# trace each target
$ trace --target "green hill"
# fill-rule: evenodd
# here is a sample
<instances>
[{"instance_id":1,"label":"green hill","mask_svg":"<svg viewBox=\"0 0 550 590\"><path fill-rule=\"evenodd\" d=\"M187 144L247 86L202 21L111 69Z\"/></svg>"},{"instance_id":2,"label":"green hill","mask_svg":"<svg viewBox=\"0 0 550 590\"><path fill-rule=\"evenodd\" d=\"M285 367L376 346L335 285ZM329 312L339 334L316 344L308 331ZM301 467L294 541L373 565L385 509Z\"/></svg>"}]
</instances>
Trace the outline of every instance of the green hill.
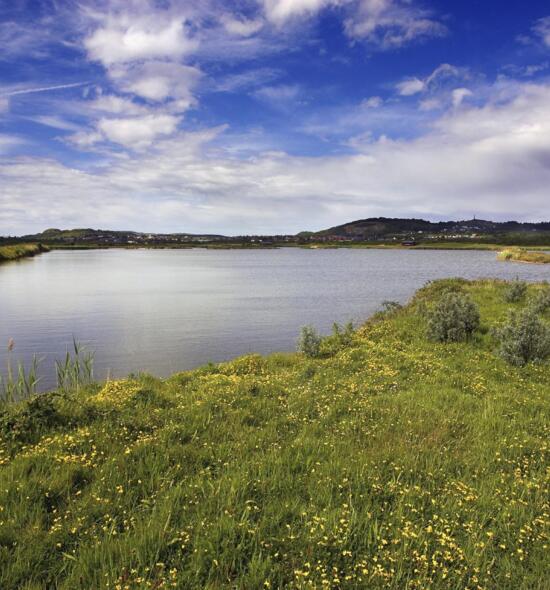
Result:
<instances>
[{"instance_id":1,"label":"green hill","mask_svg":"<svg viewBox=\"0 0 550 590\"><path fill-rule=\"evenodd\" d=\"M399 237L415 236L419 238L457 239L461 237L468 238L473 235L478 238L493 239L497 238L504 243L512 243L519 242L548 243L550 239L550 222L528 223L522 223L514 221L498 222L476 219L457 221L450 221L432 222L421 219L411 219L378 217L359 220L316 232L311 235L322 238L333 237L366 240L378 240Z\"/></svg>"},{"instance_id":2,"label":"green hill","mask_svg":"<svg viewBox=\"0 0 550 590\"><path fill-rule=\"evenodd\" d=\"M548 587L549 527L550 365L509 366L497 356L490 328L503 321L510 307L520 309L526 303L505 303L505 283L454 281L437 282L420 291L409 306L376 316L346 341L335 336L323 341L321 358L309 359L299 354L250 355L225 364L207 366L162 380L143 375L68 392L56 392L3 408L0 419L0 586L3 590L180 588L223 589L307 588L543 590ZM426 339L424 312L446 289L468 292L480 306L481 327L471 342L436 345ZM531 295L542 287L530 286Z\"/></svg>"}]
</instances>

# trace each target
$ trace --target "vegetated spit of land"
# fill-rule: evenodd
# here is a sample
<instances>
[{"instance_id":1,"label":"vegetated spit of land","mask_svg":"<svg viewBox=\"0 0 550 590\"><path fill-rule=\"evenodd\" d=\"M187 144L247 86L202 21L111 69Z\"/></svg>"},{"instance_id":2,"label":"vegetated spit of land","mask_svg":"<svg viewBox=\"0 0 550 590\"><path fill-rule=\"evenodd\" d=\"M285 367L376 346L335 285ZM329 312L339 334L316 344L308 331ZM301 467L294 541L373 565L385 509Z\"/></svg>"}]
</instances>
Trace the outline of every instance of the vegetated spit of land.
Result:
<instances>
[{"instance_id":1,"label":"vegetated spit of land","mask_svg":"<svg viewBox=\"0 0 550 590\"><path fill-rule=\"evenodd\" d=\"M32 243L30 244L20 244L0 246L0 262L15 260L22 258L34 256L43 252L48 251L48 248L39 243Z\"/></svg>"},{"instance_id":2,"label":"vegetated spit of land","mask_svg":"<svg viewBox=\"0 0 550 590\"><path fill-rule=\"evenodd\" d=\"M533 263L550 263L550 254L545 252L537 252L515 247L516 248L508 248L503 250L499 253L498 258L505 261L513 261Z\"/></svg>"},{"instance_id":3,"label":"vegetated spit of land","mask_svg":"<svg viewBox=\"0 0 550 590\"><path fill-rule=\"evenodd\" d=\"M506 284L492 281L470 282L439 281L420 291L408 307L373 318L345 344L333 338L324 342L325 357L311 360L297 354L254 355L176 375L166 381L139 375L78 392L49 394L4 410L1 418L0 469L0 586L3 590L50 588L242 588L543 589L548 588L549 529L550 369L547 363L513 368L496 355L489 328L502 322L510 308L520 309L525 303L505 303ZM482 327L468 343L438 344L427 342L422 311L449 288L468 292L480 306ZM531 295L542 286L529 286Z\"/></svg>"}]
</instances>

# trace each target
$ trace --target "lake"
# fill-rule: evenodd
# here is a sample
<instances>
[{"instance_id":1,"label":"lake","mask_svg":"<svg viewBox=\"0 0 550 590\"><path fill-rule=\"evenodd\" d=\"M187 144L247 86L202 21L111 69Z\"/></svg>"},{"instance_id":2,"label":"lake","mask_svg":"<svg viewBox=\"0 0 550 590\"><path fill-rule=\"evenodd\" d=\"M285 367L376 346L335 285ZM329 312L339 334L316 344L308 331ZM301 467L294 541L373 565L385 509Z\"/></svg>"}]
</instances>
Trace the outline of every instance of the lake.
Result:
<instances>
[{"instance_id":1,"label":"lake","mask_svg":"<svg viewBox=\"0 0 550 590\"><path fill-rule=\"evenodd\" d=\"M492 277L511 279L518 277L531 281L550 280L550 265L535 265L497 261L495 252L479 251L324 249L315 250L285 248L270 250L120 250L56 251L16 262L0 265L0 370L5 373L8 338L15 339L14 359L29 363L34 355L41 357L42 389L54 385L54 359L63 357L73 338L95 351L95 371L98 378L126 376L129 372L148 371L160 376L252 352L293 351L301 325L312 324L326 334L334 322L363 321L379 309L384 300L407 301L417 289L430 280L458 276L469 278Z\"/></svg>"}]
</instances>

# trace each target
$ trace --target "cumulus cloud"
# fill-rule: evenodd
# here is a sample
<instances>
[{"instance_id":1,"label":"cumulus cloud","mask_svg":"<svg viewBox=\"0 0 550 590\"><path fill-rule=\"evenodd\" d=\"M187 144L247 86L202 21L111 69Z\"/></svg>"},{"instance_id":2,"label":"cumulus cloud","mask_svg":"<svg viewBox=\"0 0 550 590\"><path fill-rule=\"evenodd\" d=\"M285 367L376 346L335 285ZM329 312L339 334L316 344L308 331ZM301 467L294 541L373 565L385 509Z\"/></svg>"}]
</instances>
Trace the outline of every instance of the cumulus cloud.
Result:
<instances>
[{"instance_id":1,"label":"cumulus cloud","mask_svg":"<svg viewBox=\"0 0 550 590\"><path fill-rule=\"evenodd\" d=\"M323 8L338 3L338 0L263 0L264 9L268 19L276 24L280 25L289 19L294 17L314 14Z\"/></svg>"},{"instance_id":2,"label":"cumulus cloud","mask_svg":"<svg viewBox=\"0 0 550 590\"><path fill-rule=\"evenodd\" d=\"M138 60L164 58L178 59L196 49L197 43L189 37L185 24L182 20L176 18L166 23L160 22L155 17L155 12L147 18L126 14L115 16L108 16L98 28L85 39L84 45L92 59L100 62L107 67L117 63L126 63Z\"/></svg>"},{"instance_id":3,"label":"cumulus cloud","mask_svg":"<svg viewBox=\"0 0 550 590\"><path fill-rule=\"evenodd\" d=\"M121 144L129 148L140 149L147 147L156 139L160 136L173 134L176 129L180 118L165 114L159 114L157 115L149 115L144 117L128 118L119 118L101 119L98 124L98 130L110 141Z\"/></svg>"},{"instance_id":4,"label":"cumulus cloud","mask_svg":"<svg viewBox=\"0 0 550 590\"><path fill-rule=\"evenodd\" d=\"M137 104L132 100L127 98L114 95L107 95L101 94L93 100L88 101L86 105L89 109L96 110L104 113L108 113L118 115L123 114L129 116L141 115L147 113L147 108L143 105Z\"/></svg>"},{"instance_id":5,"label":"cumulus cloud","mask_svg":"<svg viewBox=\"0 0 550 590\"><path fill-rule=\"evenodd\" d=\"M153 101L164 101L169 98L177 101L176 108L183 111L188 109L194 102L192 91L202 74L197 68L176 63L171 63L152 61L139 63L128 66L116 67L110 70L110 77L122 91Z\"/></svg>"},{"instance_id":6,"label":"cumulus cloud","mask_svg":"<svg viewBox=\"0 0 550 590\"><path fill-rule=\"evenodd\" d=\"M115 3L110 11L98 12L83 10L93 29L82 42L90 60L101 63L118 94L101 95L87 105L88 112L99 111L103 116L95 121L90 130L75 134L69 139L81 148L105 141L116 143L127 148L139 150L149 146L159 137L174 134L177 130L183 113L196 104L194 90L203 73L196 67L183 62L198 49L199 43L193 34L186 3L179 7L170 3L163 7L147 0L135 3ZM145 100L148 104L140 104L127 96L120 96L120 93Z\"/></svg>"},{"instance_id":7,"label":"cumulus cloud","mask_svg":"<svg viewBox=\"0 0 550 590\"><path fill-rule=\"evenodd\" d=\"M437 119L429 132L415 139L395 141L387 138L365 141L357 153L317 157L300 157L268 152L244 159L229 156L218 148L223 144L223 128L159 140L148 150L94 171L77 170L49 160L27 158L9 161L0 167L0 223L10 234L28 225L28 211L33 211L35 230L51 224L78 225L96 220L98 225L144 229L229 232L254 231L276 232L318 228L358 216L381 215L459 216L477 214L493 217L498 210L500 218L541 219L548 216L548 196L546 188L550 183L550 84L518 84L513 97L504 102L499 88L484 106L465 104ZM135 130L115 131L126 134L125 141ZM209 144L216 137L216 150Z\"/></svg>"}]
</instances>

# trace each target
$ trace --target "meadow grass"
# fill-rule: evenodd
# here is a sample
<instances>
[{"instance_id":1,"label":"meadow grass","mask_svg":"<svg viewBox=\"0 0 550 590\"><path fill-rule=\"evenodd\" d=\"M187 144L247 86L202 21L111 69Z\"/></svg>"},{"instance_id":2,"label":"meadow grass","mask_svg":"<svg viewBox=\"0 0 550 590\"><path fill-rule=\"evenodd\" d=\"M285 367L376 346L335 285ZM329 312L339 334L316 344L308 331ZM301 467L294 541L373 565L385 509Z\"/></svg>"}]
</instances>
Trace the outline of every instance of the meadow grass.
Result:
<instances>
[{"instance_id":1,"label":"meadow grass","mask_svg":"<svg viewBox=\"0 0 550 590\"><path fill-rule=\"evenodd\" d=\"M42 244L33 243L29 244L19 244L0 246L0 262L16 260L21 258L33 256L48 250L48 248Z\"/></svg>"},{"instance_id":2,"label":"meadow grass","mask_svg":"<svg viewBox=\"0 0 550 590\"><path fill-rule=\"evenodd\" d=\"M300 354L249 355L230 362L180 373L164 380L145 375L38 396L22 403L5 405L0 418L0 585L3 590L183 588L192 589L330 588L335 589L547 589L549 548L550 365L509 366L496 355L491 329L505 321L509 309L521 309L526 303L505 303L505 282L448 280L431 284L419 292L408 306L379 314L344 341L336 335L323 341L319 358L308 358ZM480 306L481 327L467 343L438 344L427 341L425 311L448 289L467 292ZM531 284L529 296L544 288Z\"/></svg>"},{"instance_id":3,"label":"meadow grass","mask_svg":"<svg viewBox=\"0 0 550 590\"><path fill-rule=\"evenodd\" d=\"M550 263L550 254L545 252L540 252L532 251L517 247L513 247L502 250L498 255L498 260L508 261L512 261L532 263Z\"/></svg>"}]
</instances>

